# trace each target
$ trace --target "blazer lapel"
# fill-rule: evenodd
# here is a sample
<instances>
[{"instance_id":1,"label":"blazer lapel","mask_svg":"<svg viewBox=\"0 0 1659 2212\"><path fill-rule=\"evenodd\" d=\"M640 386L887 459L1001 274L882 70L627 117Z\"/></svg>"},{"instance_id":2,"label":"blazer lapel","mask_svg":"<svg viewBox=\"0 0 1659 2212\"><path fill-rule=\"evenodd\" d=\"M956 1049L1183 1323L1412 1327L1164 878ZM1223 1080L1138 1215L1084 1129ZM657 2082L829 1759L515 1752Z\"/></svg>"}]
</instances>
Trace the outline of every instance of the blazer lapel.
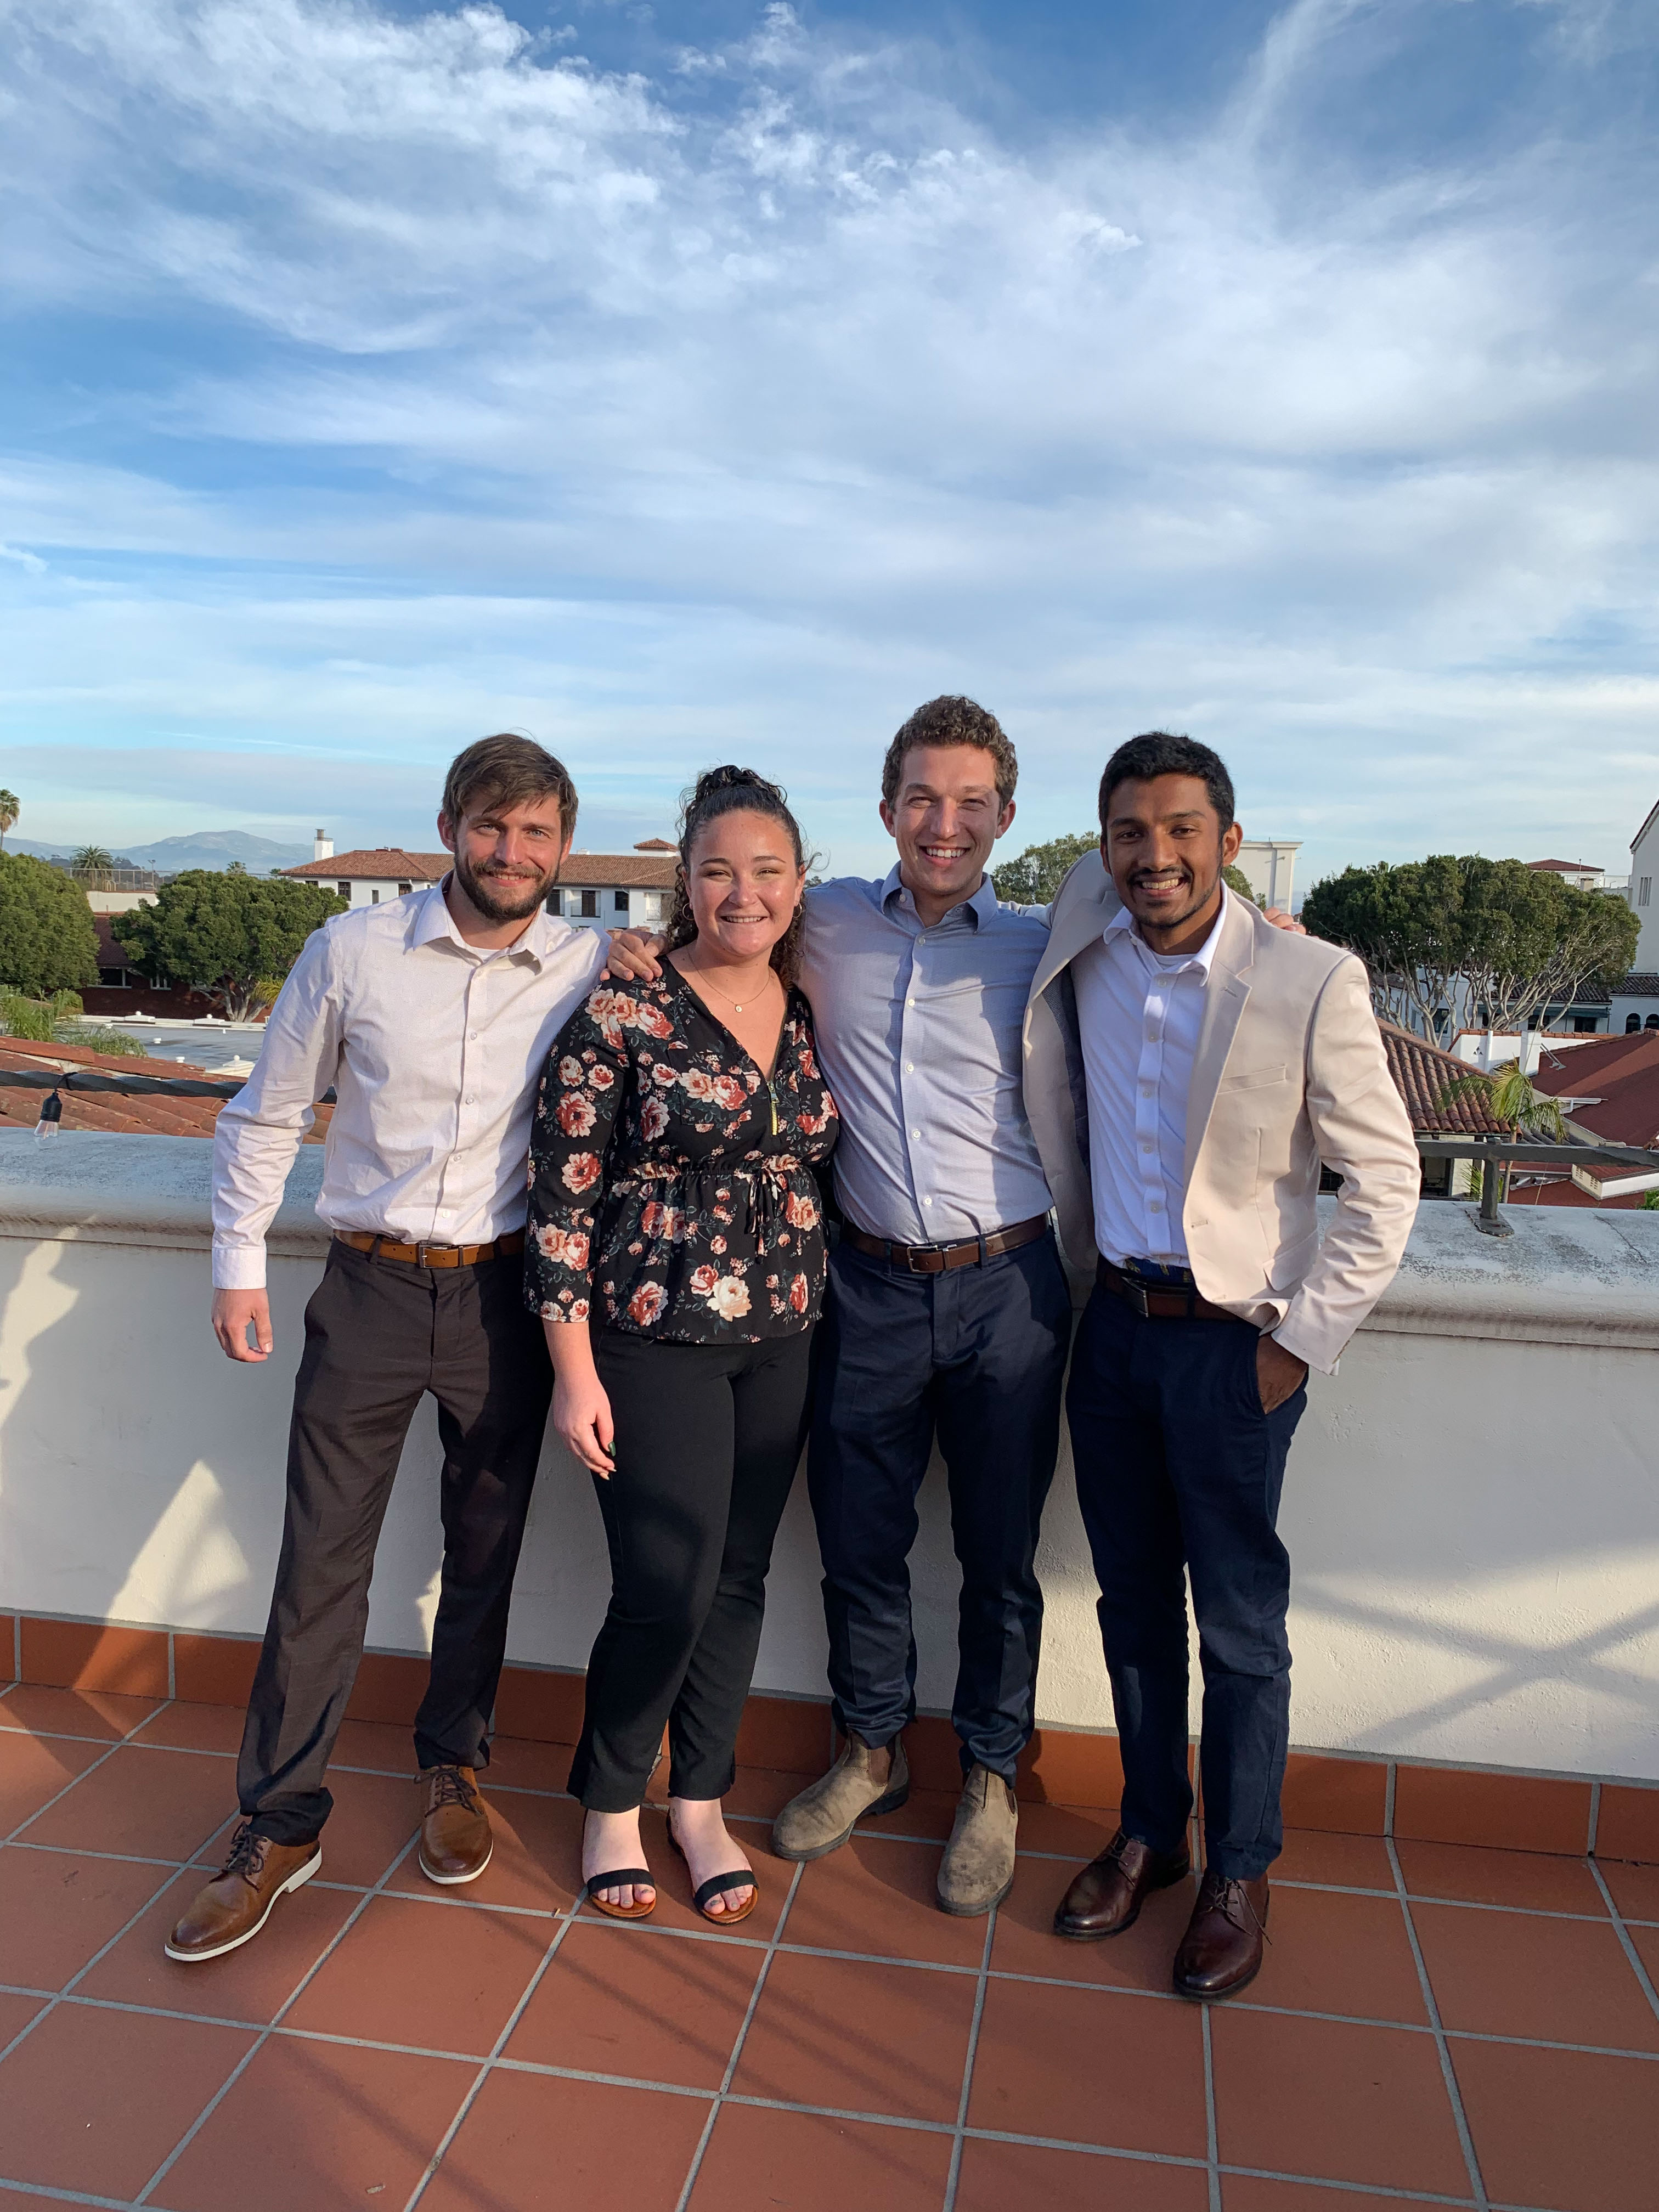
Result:
<instances>
[{"instance_id":1,"label":"blazer lapel","mask_svg":"<svg viewBox=\"0 0 1659 2212\"><path fill-rule=\"evenodd\" d=\"M1049 939L1033 979L1030 997L1034 1003L1079 953L1100 936L1121 904L1097 851L1083 856L1069 871L1050 908L1051 922Z\"/></svg>"},{"instance_id":2,"label":"blazer lapel","mask_svg":"<svg viewBox=\"0 0 1659 2212\"><path fill-rule=\"evenodd\" d=\"M1255 928L1241 902L1230 894L1227 900L1221 937L1212 967L1188 1092L1185 1158L1186 1181L1189 1188L1230 1049L1250 993L1249 976L1254 963Z\"/></svg>"}]
</instances>

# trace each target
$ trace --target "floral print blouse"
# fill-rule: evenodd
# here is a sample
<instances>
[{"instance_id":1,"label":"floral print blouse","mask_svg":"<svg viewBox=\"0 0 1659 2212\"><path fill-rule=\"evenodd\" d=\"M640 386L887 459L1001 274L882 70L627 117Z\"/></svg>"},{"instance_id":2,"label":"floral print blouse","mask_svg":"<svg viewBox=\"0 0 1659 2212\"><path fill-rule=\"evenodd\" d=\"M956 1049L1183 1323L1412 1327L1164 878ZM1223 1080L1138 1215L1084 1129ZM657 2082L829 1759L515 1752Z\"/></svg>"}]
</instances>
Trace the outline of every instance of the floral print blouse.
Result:
<instances>
[{"instance_id":1,"label":"floral print blouse","mask_svg":"<svg viewBox=\"0 0 1659 2212\"><path fill-rule=\"evenodd\" d=\"M659 983L623 988L601 984L571 1018L549 1054L532 1123L526 1264L527 1304L545 1320L584 1319L633 1334L688 1343L750 1343L807 1329L819 1315L825 1272L825 1242L812 1164L829 1157L839 1131L835 1106L816 1062L809 1006L799 991L790 991L771 1080L668 963Z\"/></svg>"}]
</instances>

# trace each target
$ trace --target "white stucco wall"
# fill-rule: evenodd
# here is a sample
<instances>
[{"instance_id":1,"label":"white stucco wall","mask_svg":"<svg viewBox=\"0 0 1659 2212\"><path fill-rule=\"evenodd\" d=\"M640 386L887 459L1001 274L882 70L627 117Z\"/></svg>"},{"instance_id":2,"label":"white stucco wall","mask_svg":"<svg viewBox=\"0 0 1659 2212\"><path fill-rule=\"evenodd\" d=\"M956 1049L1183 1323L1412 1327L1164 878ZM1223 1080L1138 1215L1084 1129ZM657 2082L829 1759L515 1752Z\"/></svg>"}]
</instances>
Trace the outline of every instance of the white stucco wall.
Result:
<instances>
[{"instance_id":1,"label":"white stucco wall","mask_svg":"<svg viewBox=\"0 0 1659 2212\"><path fill-rule=\"evenodd\" d=\"M1317 1378L1291 1462L1281 1524L1295 1562L1293 1735L1301 1746L1659 1779L1659 1483L1655 1478L1659 1339L1659 1215L1518 1210L1510 1241L1481 1237L1462 1206L1425 1206L1401 1278L1331 1382ZM207 1143L184 1138L0 1135L0 1607L247 1633L262 1628L280 1527L286 1420L304 1304L320 1269L324 1237L312 1213L321 1151L301 1151L272 1238L271 1285L278 1353L265 1368L231 1366L207 1334ZM607 1595L603 1534L586 1478L553 1448L544 1462L514 1605L511 1656L526 1662L582 1665ZM1041 1563L1048 1607L1039 1716L1066 1725L1109 1725L1090 1571L1066 1456L1046 1516ZM369 1639L379 1648L420 1649L428 1637L439 1550L435 1425L428 1406L413 1429L376 1564ZM822 1694L823 1651L816 1553L804 1484L797 1484L777 1552L757 1687ZM949 1708L956 1589L940 1469L927 1482L915 1571L923 1705Z\"/></svg>"}]
</instances>

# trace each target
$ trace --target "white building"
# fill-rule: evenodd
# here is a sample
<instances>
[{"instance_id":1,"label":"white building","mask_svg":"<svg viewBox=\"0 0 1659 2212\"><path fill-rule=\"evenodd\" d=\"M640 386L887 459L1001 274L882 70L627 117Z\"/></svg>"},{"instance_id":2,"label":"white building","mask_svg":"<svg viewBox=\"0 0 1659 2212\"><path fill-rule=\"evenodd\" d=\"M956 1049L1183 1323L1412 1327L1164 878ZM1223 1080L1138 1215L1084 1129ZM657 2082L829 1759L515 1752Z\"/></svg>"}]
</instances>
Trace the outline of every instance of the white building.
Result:
<instances>
[{"instance_id":1,"label":"white building","mask_svg":"<svg viewBox=\"0 0 1659 2212\"><path fill-rule=\"evenodd\" d=\"M629 854L605 854L575 851L568 856L548 902L549 910L580 926L654 928L666 918L671 905L678 857L676 847L664 839L644 840ZM316 856L312 862L280 872L288 878L323 884L354 908L372 905L427 889L441 881L453 863L447 852L418 853L396 848L358 848L337 856L325 831L316 832Z\"/></svg>"},{"instance_id":2,"label":"white building","mask_svg":"<svg viewBox=\"0 0 1659 2212\"><path fill-rule=\"evenodd\" d=\"M1259 904L1291 910L1293 863L1302 841L1245 840L1241 845L1236 864L1245 877Z\"/></svg>"}]
</instances>

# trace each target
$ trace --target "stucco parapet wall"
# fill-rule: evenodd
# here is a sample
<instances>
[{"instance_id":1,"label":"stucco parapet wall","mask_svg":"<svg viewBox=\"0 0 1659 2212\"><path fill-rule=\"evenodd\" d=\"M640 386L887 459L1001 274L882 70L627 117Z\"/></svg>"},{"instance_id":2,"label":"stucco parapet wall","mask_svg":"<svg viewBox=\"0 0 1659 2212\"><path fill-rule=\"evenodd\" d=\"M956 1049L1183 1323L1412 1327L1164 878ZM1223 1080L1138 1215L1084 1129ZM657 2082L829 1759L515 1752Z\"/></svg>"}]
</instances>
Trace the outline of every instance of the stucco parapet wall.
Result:
<instances>
[{"instance_id":1,"label":"stucco parapet wall","mask_svg":"<svg viewBox=\"0 0 1659 2212\"><path fill-rule=\"evenodd\" d=\"M1515 1235L1492 1239L1475 1228L1473 1206L1437 1200L1421 1206L1401 1272L1367 1325L1372 1332L1644 1350L1659 1350L1659 1212L1520 1206L1505 1210ZM192 1138L78 1132L39 1144L28 1133L0 1134L0 1237L204 1248L210 1237L210 1140ZM300 1149L267 1243L276 1256L321 1258L329 1237L314 1211L323 1164L322 1147ZM1320 1210L1327 1221L1335 1201L1325 1200Z\"/></svg>"}]
</instances>

